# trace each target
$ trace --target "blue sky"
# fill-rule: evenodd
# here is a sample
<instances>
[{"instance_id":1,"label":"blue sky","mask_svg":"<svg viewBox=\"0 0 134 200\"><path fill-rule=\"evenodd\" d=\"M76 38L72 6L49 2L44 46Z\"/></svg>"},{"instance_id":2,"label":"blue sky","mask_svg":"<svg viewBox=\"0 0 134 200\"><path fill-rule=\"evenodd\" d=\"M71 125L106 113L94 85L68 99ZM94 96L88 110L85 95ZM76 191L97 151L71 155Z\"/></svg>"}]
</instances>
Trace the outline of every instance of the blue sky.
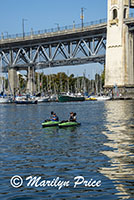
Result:
<instances>
[{"instance_id":1,"label":"blue sky","mask_svg":"<svg viewBox=\"0 0 134 200\"><path fill-rule=\"evenodd\" d=\"M84 7L84 22L88 22L93 21L107 17L107 0L93 0L95 1L89 0L0 0L1 4L0 15L0 32L5 34L11 34L22 33L22 19L28 19L25 22L25 32L30 32L31 28L35 31L42 30L49 28L57 27L56 22L61 26L72 25L74 20L76 24L80 23L80 15L81 7ZM97 64L89 64L81 66L59 68L57 69L45 70L45 73L61 71L65 71L66 72L69 68L69 73L75 73L75 75L81 75L85 68L88 75L89 73L94 73L95 69L100 71L101 66Z\"/></svg>"},{"instance_id":2,"label":"blue sky","mask_svg":"<svg viewBox=\"0 0 134 200\"><path fill-rule=\"evenodd\" d=\"M56 27L55 23L59 23L60 26L68 25L73 24L73 21L77 22L75 23L80 23L80 13L81 7L85 7L84 14L84 21L86 22L90 22L90 21L99 19L106 18L107 8L107 0L93 0L95 1L89 0L0 0L1 4L0 15L0 32L8 32L9 34L20 33L22 32L22 18L28 19L25 22L25 31L28 32L33 28L35 30L42 30L48 28Z\"/></svg>"}]
</instances>

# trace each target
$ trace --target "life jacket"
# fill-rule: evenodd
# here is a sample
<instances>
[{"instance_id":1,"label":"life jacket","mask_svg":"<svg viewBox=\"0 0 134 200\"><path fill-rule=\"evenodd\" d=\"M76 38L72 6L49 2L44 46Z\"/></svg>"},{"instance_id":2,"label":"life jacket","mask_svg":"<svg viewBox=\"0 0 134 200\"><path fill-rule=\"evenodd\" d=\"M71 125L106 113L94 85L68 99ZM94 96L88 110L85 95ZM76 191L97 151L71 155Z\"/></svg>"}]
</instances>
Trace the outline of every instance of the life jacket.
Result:
<instances>
[{"instance_id":1,"label":"life jacket","mask_svg":"<svg viewBox=\"0 0 134 200\"><path fill-rule=\"evenodd\" d=\"M58 121L58 117L56 116L52 118L52 121Z\"/></svg>"}]
</instances>

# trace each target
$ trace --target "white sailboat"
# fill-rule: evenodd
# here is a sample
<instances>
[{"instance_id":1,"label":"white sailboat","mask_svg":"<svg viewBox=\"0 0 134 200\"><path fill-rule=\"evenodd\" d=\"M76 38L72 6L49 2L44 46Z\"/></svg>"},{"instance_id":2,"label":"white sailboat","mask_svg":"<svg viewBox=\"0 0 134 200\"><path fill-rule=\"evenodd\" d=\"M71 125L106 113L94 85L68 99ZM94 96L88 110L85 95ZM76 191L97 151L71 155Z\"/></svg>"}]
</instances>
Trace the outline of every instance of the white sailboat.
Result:
<instances>
[{"instance_id":1,"label":"white sailboat","mask_svg":"<svg viewBox=\"0 0 134 200\"><path fill-rule=\"evenodd\" d=\"M0 104L9 103L10 101L9 96L8 98L5 94L4 96L4 77L0 76L0 87L1 85L0 92Z\"/></svg>"},{"instance_id":2,"label":"white sailboat","mask_svg":"<svg viewBox=\"0 0 134 200\"><path fill-rule=\"evenodd\" d=\"M44 102L48 102L49 100L49 96L39 96L41 97L36 97L36 100L40 103Z\"/></svg>"},{"instance_id":3,"label":"white sailboat","mask_svg":"<svg viewBox=\"0 0 134 200\"><path fill-rule=\"evenodd\" d=\"M106 101L111 99L111 97L103 95L104 96L97 96L95 97L97 101Z\"/></svg>"},{"instance_id":4,"label":"white sailboat","mask_svg":"<svg viewBox=\"0 0 134 200\"><path fill-rule=\"evenodd\" d=\"M0 97L0 104L9 103L9 101L10 103L9 98L5 97L1 96L3 97Z\"/></svg>"},{"instance_id":5,"label":"white sailboat","mask_svg":"<svg viewBox=\"0 0 134 200\"><path fill-rule=\"evenodd\" d=\"M112 99L112 97L110 96L108 96L103 93L102 82L102 81L101 77L97 74L96 73L95 83L95 87L96 95L90 96L87 98L85 99L88 101L107 101Z\"/></svg>"},{"instance_id":6,"label":"white sailboat","mask_svg":"<svg viewBox=\"0 0 134 200\"><path fill-rule=\"evenodd\" d=\"M43 75L42 77L39 71L37 75L39 76L37 76L38 86L37 84L38 88L37 87L38 91L38 95L36 97L36 101L39 103L48 102L49 100L49 96L47 95L48 96L44 95L43 89L41 89L43 84L43 79L42 81Z\"/></svg>"}]
</instances>

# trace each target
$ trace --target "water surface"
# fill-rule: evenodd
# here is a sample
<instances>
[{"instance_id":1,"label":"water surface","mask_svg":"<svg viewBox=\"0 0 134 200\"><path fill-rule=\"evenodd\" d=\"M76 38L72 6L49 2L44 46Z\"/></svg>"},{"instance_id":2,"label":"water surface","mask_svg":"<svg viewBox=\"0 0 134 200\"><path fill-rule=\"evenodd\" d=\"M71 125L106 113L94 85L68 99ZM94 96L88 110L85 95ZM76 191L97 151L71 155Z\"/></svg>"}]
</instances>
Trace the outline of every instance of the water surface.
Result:
<instances>
[{"instance_id":1,"label":"water surface","mask_svg":"<svg viewBox=\"0 0 134 200\"><path fill-rule=\"evenodd\" d=\"M92 199L96 199L100 200L107 199L134 199L134 101L109 101L105 102L87 102L53 103L47 103L35 105L0 105L0 165L1 169L0 176L0 199L5 200L35 200L33 199L41 200L45 199L50 200L83 199L81 200ZM51 111L56 112L60 119L64 120L68 118L71 111L76 112L77 114L78 121L81 122L81 127L60 129L56 127L50 128L41 128L41 122L49 117ZM63 181L69 181L69 187L62 187L59 191L58 187L38 187L32 186L28 188L26 178L30 176L35 177L42 177L42 180L52 180L58 177ZM86 187L83 183L74 188L74 177L81 176L88 181L92 179L97 181L101 180L101 187ZM14 188L10 183L10 178L17 174L23 178L23 185L18 188Z\"/></svg>"}]
</instances>

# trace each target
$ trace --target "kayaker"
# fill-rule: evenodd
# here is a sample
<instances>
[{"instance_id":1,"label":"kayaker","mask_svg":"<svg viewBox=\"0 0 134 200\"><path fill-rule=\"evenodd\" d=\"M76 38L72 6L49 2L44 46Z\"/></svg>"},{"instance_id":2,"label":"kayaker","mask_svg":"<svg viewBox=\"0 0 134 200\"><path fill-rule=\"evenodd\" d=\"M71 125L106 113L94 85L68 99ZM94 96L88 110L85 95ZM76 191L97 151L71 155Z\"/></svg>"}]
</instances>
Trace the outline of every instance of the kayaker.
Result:
<instances>
[{"instance_id":1,"label":"kayaker","mask_svg":"<svg viewBox=\"0 0 134 200\"><path fill-rule=\"evenodd\" d=\"M53 115L52 121L59 121L59 119L57 115L56 114L55 112Z\"/></svg>"},{"instance_id":2,"label":"kayaker","mask_svg":"<svg viewBox=\"0 0 134 200\"><path fill-rule=\"evenodd\" d=\"M69 121L74 122L76 122L76 113L71 112L70 114L70 118Z\"/></svg>"},{"instance_id":3,"label":"kayaker","mask_svg":"<svg viewBox=\"0 0 134 200\"><path fill-rule=\"evenodd\" d=\"M52 119L54 114L54 113L55 112L51 111L50 119Z\"/></svg>"},{"instance_id":4,"label":"kayaker","mask_svg":"<svg viewBox=\"0 0 134 200\"><path fill-rule=\"evenodd\" d=\"M54 112L52 110L51 113L50 118L45 120L45 122L51 121L53 117Z\"/></svg>"},{"instance_id":5,"label":"kayaker","mask_svg":"<svg viewBox=\"0 0 134 200\"><path fill-rule=\"evenodd\" d=\"M74 121L74 115L73 117L74 113L72 112L70 112L70 116L69 121Z\"/></svg>"}]
</instances>

